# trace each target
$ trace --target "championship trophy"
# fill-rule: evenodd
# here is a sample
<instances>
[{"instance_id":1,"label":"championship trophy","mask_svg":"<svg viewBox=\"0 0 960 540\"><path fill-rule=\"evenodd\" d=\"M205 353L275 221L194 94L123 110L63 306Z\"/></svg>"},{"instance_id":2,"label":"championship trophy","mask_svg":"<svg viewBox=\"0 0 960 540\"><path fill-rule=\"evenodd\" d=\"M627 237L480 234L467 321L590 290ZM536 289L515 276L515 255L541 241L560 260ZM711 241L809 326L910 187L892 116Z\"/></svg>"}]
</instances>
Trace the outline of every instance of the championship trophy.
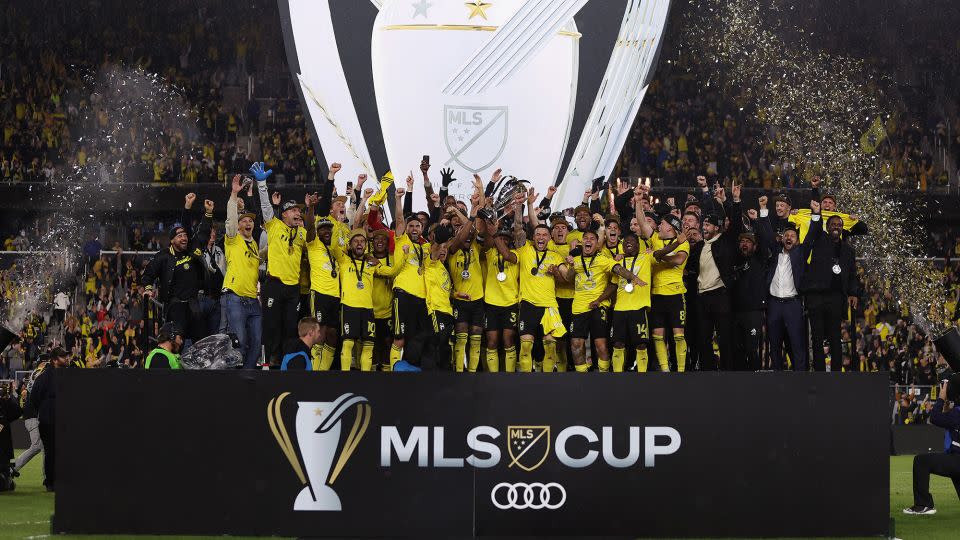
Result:
<instances>
[{"instance_id":1,"label":"championship trophy","mask_svg":"<svg viewBox=\"0 0 960 540\"><path fill-rule=\"evenodd\" d=\"M371 67L376 103L389 168L399 174L417 170L422 155L431 155L436 165L483 175L499 167L529 181L542 194L551 184L560 186L553 202L561 207L576 205L590 179L611 174L652 76L669 10L670 0L626 0L620 30L610 58L580 58L580 34L573 18L590 0L371 0L378 12L372 24ZM347 178L358 172L376 178L353 99L369 96L367 87L351 94L343 68L344 62L363 70L365 60L340 54L336 39L333 12L342 13L345 8L330 9L337 0L279 0L288 55L315 137L327 159L341 161ZM600 59L609 63L567 171L560 171L572 131L581 61L594 65ZM470 194L470 182L462 179L450 187L450 193L464 201ZM353 6L348 23L355 26L366 6ZM416 189L414 195L423 203L423 193Z\"/></svg>"},{"instance_id":2,"label":"championship trophy","mask_svg":"<svg viewBox=\"0 0 960 540\"><path fill-rule=\"evenodd\" d=\"M284 393L270 401L267 407L268 424L279 446L304 486L295 499L294 511L338 511L342 509L339 497L332 487L362 438L370 422L371 408L366 398L348 393L342 395L333 402L299 402L295 422L295 430L300 459L289 436L282 414L281 405L289 393ZM341 432L341 418L353 405L358 405L354 423L337 457L337 451L340 446Z\"/></svg>"}]
</instances>

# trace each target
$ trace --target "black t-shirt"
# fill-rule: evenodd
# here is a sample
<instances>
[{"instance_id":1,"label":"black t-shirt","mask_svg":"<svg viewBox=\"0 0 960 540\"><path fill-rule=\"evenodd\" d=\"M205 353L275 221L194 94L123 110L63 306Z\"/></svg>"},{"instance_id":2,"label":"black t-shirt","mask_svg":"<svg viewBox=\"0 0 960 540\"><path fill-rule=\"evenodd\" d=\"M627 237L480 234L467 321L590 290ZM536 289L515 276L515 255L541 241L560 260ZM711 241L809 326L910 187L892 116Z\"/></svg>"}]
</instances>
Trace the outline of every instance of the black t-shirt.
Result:
<instances>
[{"instance_id":1,"label":"black t-shirt","mask_svg":"<svg viewBox=\"0 0 960 540\"><path fill-rule=\"evenodd\" d=\"M175 253L175 264L173 277L171 285L171 298L181 300L189 300L197 297L198 292L201 290L203 281L203 273L202 262L191 257L186 253Z\"/></svg>"},{"instance_id":2,"label":"black t-shirt","mask_svg":"<svg viewBox=\"0 0 960 540\"><path fill-rule=\"evenodd\" d=\"M289 355L301 352L306 353L306 358L301 354L297 354L291 358L287 364L287 370L307 370L307 362L311 362L310 349L298 338L294 340L290 340L285 344L283 349L285 358Z\"/></svg>"}]
</instances>

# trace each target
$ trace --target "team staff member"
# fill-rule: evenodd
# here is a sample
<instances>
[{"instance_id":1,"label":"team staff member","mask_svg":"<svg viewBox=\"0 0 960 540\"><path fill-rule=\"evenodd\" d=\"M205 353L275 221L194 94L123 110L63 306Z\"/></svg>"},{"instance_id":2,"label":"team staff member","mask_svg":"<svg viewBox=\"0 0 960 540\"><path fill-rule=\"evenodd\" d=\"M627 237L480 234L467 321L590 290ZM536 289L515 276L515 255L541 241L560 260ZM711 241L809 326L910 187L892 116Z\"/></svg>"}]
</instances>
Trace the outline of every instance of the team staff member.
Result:
<instances>
[{"instance_id":1,"label":"team staff member","mask_svg":"<svg viewBox=\"0 0 960 540\"><path fill-rule=\"evenodd\" d=\"M254 369L261 353L262 319L261 307L257 296L258 292L259 270L260 261L258 245L252 235L256 216L252 213L239 214L238 194L243 188L240 175L235 175L232 180L231 195L227 203L227 215L225 226L224 246L227 269L224 278L221 299L221 309L225 316L228 331L236 336L240 344L240 351L244 359L243 369Z\"/></svg>"},{"instance_id":2,"label":"team staff member","mask_svg":"<svg viewBox=\"0 0 960 540\"><path fill-rule=\"evenodd\" d=\"M455 340L453 359L456 372L463 371L464 358L467 357L467 368L469 372L476 372L479 366L484 314L483 310L484 287L481 260L482 246L476 241L476 234L472 224L460 221L459 217L453 215L452 222L459 227L467 227L471 229L463 242L459 243L454 239L449 248L447 256L447 264L453 287L453 305ZM475 192L471 201L474 208L482 207L482 184L478 175L475 179ZM466 351L469 337L469 357Z\"/></svg>"},{"instance_id":3,"label":"team staff member","mask_svg":"<svg viewBox=\"0 0 960 540\"><path fill-rule=\"evenodd\" d=\"M681 231L681 221L675 216L669 214L662 217L657 231L653 231L646 220L639 222L644 239L648 239L653 250L654 264L652 268L652 288L650 325L653 329L653 339L655 351L662 371L669 371L668 354L664 336L666 327L672 328L678 373L686 370L686 342L684 336L684 330L686 315L684 296L686 289L683 282L683 275L690 249L689 244ZM645 195L646 187L642 185L637 188Z\"/></svg>"},{"instance_id":4,"label":"team staff member","mask_svg":"<svg viewBox=\"0 0 960 540\"><path fill-rule=\"evenodd\" d=\"M335 224L325 217L315 224L314 208L319 199L316 195L308 195L305 199L307 209L305 221L307 255L309 260L311 289L310 296L310 312L323 328L323 335L314 348L313 370L328 371L333 364L337 341L337 333L340 322L340 304L341 298L340 275L344 269L339 267L338 260L343 252L333 237ZM318 358L316 353L318 349L320 353Z\"/></svg>"},{"instance_id":5,"label":"team staff member","mask_svg":"<svg viewBox=\"0 0 960 540\"><path fill-rule=\"evenodd\" d=\"M250 170L257 182L263 221L268 240L267 255L267 276L262 287L263 315L263 339L267 361L273 365L279 365L284 341L296 339L299 305L299 285L301 273L301 258L306 246L306 231L302 226L301 206L292 201L284 202L280 208L280 219L276 218L267 193L266 179L272 174L272 170L264 170L264 164L260 162L252 165Z\"/></svg>"},{"instance_id":6,"label":"team staff member","mask_svg":"<svg viewBox=\"0 0 960 540\"><path fill-rule=\"evenodd\" d=\"M157 347L148 353L144 363L144 369L181 369L180 359L180 355L183 345L183 339L181 331L174 322L168 322L161 327L157 337Z\"/></svg>"},{"instance_id":7,"label":"team staff member","mask_svg":"<svg viewBox=\"0 0 960 540\"><path fill-rule=\"evenodd\" d=\"M930 423L947 431L945 442L945 452L928 453L916 455L913 461L913 487L914 505L903 510L906 515L931 515L936 513L934 501L929 489L929 480L930 474L947 477L951 479L959 497L960 495L960 409L957 405L960 400L960 374L953 374L949 380L941 382L938 397L931 410Z\"/></svg>"},{"instance_id":8,"label":"team staff member","mask_svg":"<svg viewBox=\"0 0 960 540\"><path fill-rule=\"evenodd\" d=\"M600 254L600 239L604 233L587 230L582 235L583 247L578 257L568 256L566 260L565 280L575 282L575 295L572 308L573 318L570 329L571 341L574 357L574 366L577 372L586 372L588 368L586 361L586 340L588 335L592 338L593 350L597 358L599 372L610 372L610 362L607 341L610 329L609 299L616 290L616 286L610 282L610 275L614 274L627 280L637 286L646 285L611 258Z\"/></svg>"},{"instance_id":9,"label":"team staff member","mask_svg":"<svg viewBox=\"0 0 960 540\"><path fill-rule=\"evenodd\" d=\"M360 371L371 371L373 364L373 353L376 330L373 295L375 276L390 276L390 268L382 265L377 257L367 253L367 239L363 229L356 229L350 233L348 254L339 251L341 302L341 371L350 371L353 359L353 354L357 340L361 343L360 362Z\"/></svg>"},{"instance_id":10,"label":"team staff member","mask_svg":"<svg viewBox=\"0 0 960 540\"><path fill-rule=\"evenodd\" d=\"M504 359L504 371L513 373L516 368L517 354L516 343L519 300L520 302L519 279L519 267L516 261L517 251L511 247L513 240L510 230L500 230L497 224L487 220L486 230L487 248L485 260L486 264L485 315L484 326L486 330L486 363L488 372L497 372L499 368L499 356L502 347ZM507 251L514 256L513 262L503 256Z\"/></svg>"},{"instance_id":11,"label":"team staff member","mask_svg":"<svg viewBox=\"0 0 960 540\"><path fill-rule=\"evenodd\" d=\"M374 361L380 370L386 370L389 366L389 356L393 333L393 279L399 268L394 262L390 248L390 232L384 228L370 232L370 243L372 247L372 252L382 266L389 269L389 272L375 276L373 287L373 304L375 323L375 334Z\"/></svg>"},{"instance_id":12,"label":"team staff member","mask_svg":"<svg viewBox=\"0 0 960 540\"><path fill-rule=\"evenodd\" d=\"M164 304L166 320L175 322L185 331L188 338L199 340L208 335L207 322L202 316L199 300L206 278L202 247L209 238L212 225L213 201L206 200L204 204L205 212L197 234L192 236L188 228L180 225L170 228L170 245L168 249L159 252L151 259L143 273L142 282L145 286L142 294L146 297L153 297L155 293L153 285L156 280L160 282L159 301ZM192 204L193 193L187 195L187 204Z\"/></svg>"},{"instance_id":13,"label":"team staff member","mask_svg":"<svg viewBox=\"0 0 960 540\"><path fill-rule=\"evenodd\" d=\"M649 361L647 347L649 340L649 327L648 314L651 303L650 280L651 282L652 250L640 250L640 239L632 232L628 232L622 237L624 257L620 263L624 269L636 276L641 284L618 276L616 281L617 289L613 310L611 335L613 343L612 366L614 372L624 372L627 346L634 347L636 368L638 372L647 372Z\"/></svg>"},{"instance_id":14,"label":"team staff member","mask_svg":"<svg viewBox=\"0 0 960 540\"><path fill-rule=\"evenodd\" d=\"M44 370L34 382L28 398L32 406L37 412L38 428L44 451L44 483L46 490L51 492L55 491L56 471L55 459L56 455L55 441L56 401L58 386L56 379L61 371L70 365L69 354L58 346L51 353L50 365Z\"/></svg>"},{"instance_id":15,"label":"team staff member","mask_svg":"<svg viewBox=\"0 0 960 540\"><path fill-rule=\"evenodd\" d=\"M395 263L399 269L394 279L394 338L390 352L390 368L403 358L403 350L407 340L415 337L423 331L430 331L426 299L426 288L424 282L424 267L425 255L429 258L430 244L420 242L423 226L419 219L406 220L401 211L403 198L406 190L399 187L396 191L396 235L394 243L394 255Z\"/></svg>"},{"instance_id":16,"label":"team staff member","mask_svg":"<svg viewBox=\"0 0 960 540\"><path fill-rule=\"evenodd\" d=\"M566 266L558 253L547 250L550 239L550 229L545 225L538 225L534 230L533 243L523 242L522 247L513 252L504 249L498 244L502 256L511 263L519 264L520 286L519 331L521 339L521 348L519 362L520 372L531 372L533 367L533 355L534 339L542 334L544 351L543 368L544 372L552 372L557 359L556 340L566 334L566 330L559 315L555 287L555 279L564 279ZM515 229L522 228L521 206L514 221L515 234L524 241L526 236Z\"/></svg>"}]
</instances>

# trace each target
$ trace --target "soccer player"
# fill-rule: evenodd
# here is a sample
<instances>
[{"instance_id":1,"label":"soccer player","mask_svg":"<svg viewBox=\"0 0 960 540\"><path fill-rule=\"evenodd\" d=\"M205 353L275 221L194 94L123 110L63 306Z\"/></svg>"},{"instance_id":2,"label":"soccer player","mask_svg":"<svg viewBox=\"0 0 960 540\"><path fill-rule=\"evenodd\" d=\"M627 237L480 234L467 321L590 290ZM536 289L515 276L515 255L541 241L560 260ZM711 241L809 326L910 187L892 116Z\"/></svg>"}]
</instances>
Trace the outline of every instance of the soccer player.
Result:
<instances>
[{"instance_id":1,"label":"soccer player","mask_svg":"<svg viewBox=\"0 0 960 540\"><path fill-rule=\"evenodd\" d=\"M681 232L682 222L675 216L669 214L662 217L657 231L653 231L645 219L639 223L643 238L649 240L655 261L652 268L651 308L650 325L653 329L653 341L661 371L669 371L668 354L664 337L666 328L672 328L678 373L686 370L686 342L684 336L686 313L684 294L686 290L683 281L683 272L690 249L685 237ZM640 189L646 191L645 186L640 185Z\"/></svg>"},{"instance_id":2,"label":"soccer player","mask_svg":"<svg viewBox=\"0 0 960 540\"><path fill-rule=\"evenodd\" d=\"M624 258L623 250L621 240L621 231L619 217L615 214L609 214L604 221L604 229L606 233L602 239L602 248L599 253L618 262Z\"/></svg>"},{"instance_id":3,"label":"soccer player","mask_svg":"<svg viewBox=\"0 0 960 540\"><path fill-rule=\"evenodd\" d=\"M299 301L299 284L301 268L301 257L306 245L306 231L302 225L301 206L291 200L281 205L280 219L276 218L267 191L266 180L272 174L272 170L264 170L264 163L253 163L250 169L257 183L263 220L268 239L267 258L267 276L261 290L263 305L263 339L268 363L279 365L283 340L296 339Z\"/></svg>"},{"instance_id":4,"label":"soccer player","mask_svg":"<svg viewBox=\"0 0 960 540\"><path fill-rule=\"evenodd\" d=\"M486 255L486 286L484 299L485 303L484 311L485 315L484 324L486 331L486 363L488 372L497 372L499 368L499 353L502 346L504 357L504 371L515 372L517 357L516 342L516 331L518 318L519 290L519 267L516 261L517 251L512 248L513 240L511 231L499 229L493 221L486 221L487 250ZM512 262L503 256L506 251L515 256Z\"/></svg>"},{"instance_id":5,"label":"soccer player","mask_svg":"<svg viewBox=\"0 0 960 540\"><path fill-rule=\"evenodd\" d=\"M363 229L355 229L350 233L348 253L339 252L341 300L341 337L341 371L349 371L353 360L353 353L357 340L361 342L360 363L360 371L371 371L373 363L373 352L376 330L373 295L375 276L390 276L390 267L383 267L377 257L367 253L367 239Z\"/></svg>"},{"instance_id":6,"label":"soccer player","mask_svg":"<svg viewBox=\"0 0 960 540\"><path fill-rule=\"evenodd\" d=\"M476 233L472 223L462 221L455 214L451 220L457 228L467 227L470 229L463 242L452 241L447 254L447 264L453 287L453 313L455 321L455 344L453 358L455 370L459 372L463 371L464 361L469 335L469 355L467 359L467 368L469 372L476 372L479 364L484 315L483 307L484 289L481 259L482 246L476 241ZM482 207L482 183L479 177L475 175L475 191L471 201L474 208ZM455 204L447 209L456 208L462 212Z\"/></svg>"},{"instance_id":7,"label":"soccer player","mask_svg":"<svg viewBox=\"0 0 960 540\"><path fill-rule=\"evenodd\" d=\"M239 214L238 201L238 194L243 188L240 175L235 175L232 180L231 195L227 204L227 215L225 226L224 244L227 269L223 283L223 293L220 300L227 324L228 331L236 336L240 344L240 351L244 359L243 369L254 369L261 353L262 319L261 308L258 298L259 265L260 261L258 245L252 235L256 215L252 213Z\"/></svg>"},{"instance_id":8,"label":"soccer player","mask_svg":"<svg viewBox=\"0 0 960 540\"><path fill-rule=\"evenodd\" d=\"M390 250L390 235L388 230L384 229L374 230L370 235L370 242L373 254L384 268L390 270L376 275L373 284L373 303L375 326L374 363L382 370L386 370L389 366L389 356L393 333L393 278L400 268L393 263L394 259Z\"/></svg>"},{"instance_id":9,"label":"soccer player","mask_svg":"<svg viewBox=\"0 0 960 540\"><path fill-rule=\"evenodd\" d=\"M651 269L653 261L652 250L645 249L641 251L640 240L634 232L628 232L623 237L624 258L621 262L623 268L636 276L642 285L635 282L618 276L616 282L617 288L612 317L612 327L611 334L613 343L612 366L614 372L624 372L627 346L634 348L637 372L647 372L649 360L647 346L650 338L648 314L651 303Z\"/></svg>"},{"instance_id":10,"label":"soccer player","mask_svg":"<svg viewBox=\"0 0 960 540\"><path fill-rule=\"evenodd\" d=\"M314 347L313 360L313 370L327 371L332 366L336 350L338 329L340 322L340 274L342 270L337 262L343 252L333 238L334 224L326 217L315 224L314 208L320 198L315 195L307 195L305 226L307 230L306 244L309 261L311 290L310 295L310 312L322 327L324 333Z\"/></svg>"},{"instance_id":11,"label":"soccer player","mask_svg":"<svg viewBox=\"0 0 960 540\"><path fill-rule=\"evenodd\" d=\"M531 243L523 242L522 246L514 252L506 249L503 244L498 244L499 253L509 262L519 264L520 284L519 330L521 341L519 362L520 372L531 372L533 367L533 350L535 338L542 334L544 351L543 366L544 372L552 372L557 359L556 340L566 334L566 330L559 315L555 286L555 278L564 279L566 266L558 253L547 250L550 239L550 229L545 225L536 225ZM525 235L516 229L522 229L521 206L514 221L515 234L525 241Z\"/></svg>"},{"instance_id":12,"label":"soccer player","mask_svg":"<svg viewBox=\"0 0 960 540\"><path fill-rule=\"evenodd\" d=\"M399 187L396 191L396 235L394 243L394 255L395 263L399 268L394 279L394 339L391 346L389 359L391 367L403 358L403 350L407 340L414 337L422 331L431 329L427 326L428 316L423 264L430 251L430 244L422 242L421 235L423 231L422 222L417 219L406 219L402 212L402 202L406 190Z\"/></svg>"},{"instance_id":13,"label":"soccer player","mask_svg":"<svg viewBox=\"0 0 960 540\"><path fill-rule=\"evenodd\" d=\"M557 252L564 260L570 253L571 247L568 242L569 224L563 214L557 213L550 216L551 240L548 249ZM557 301L561 318L565 328L569 328L573 317L572 307L574 299L574 283L559 279L556 284ZM558 340L557 351L557 371L564 372L568 369L569 359L573 357L569 339L563 338Z\"/></svg>"},{"instance_id":14,"label":"soccer player","mask_svg":"<svg viewBox=\"0 0 960 540\"><path fill-rule=\"evenodd\" d=\"M610 331L609 300L616 290L616 285L610 283L610 275L614 274L627 280L637 286L646 285L633 274L627 271L612 258L600 254L600 240L604 231L596 232L588 229L582 234L583 247L581 252L577 257L567 255L566 262L565 279L575 283L575 295L572 308L573 319L569 329L574 358L574 366L577 372L585 372L589 369L586 360L586 338L592 338L593 351L597 359L597 365L600 372L610 372L610 362L607 341Z\"/></svg>"}]
</instances>

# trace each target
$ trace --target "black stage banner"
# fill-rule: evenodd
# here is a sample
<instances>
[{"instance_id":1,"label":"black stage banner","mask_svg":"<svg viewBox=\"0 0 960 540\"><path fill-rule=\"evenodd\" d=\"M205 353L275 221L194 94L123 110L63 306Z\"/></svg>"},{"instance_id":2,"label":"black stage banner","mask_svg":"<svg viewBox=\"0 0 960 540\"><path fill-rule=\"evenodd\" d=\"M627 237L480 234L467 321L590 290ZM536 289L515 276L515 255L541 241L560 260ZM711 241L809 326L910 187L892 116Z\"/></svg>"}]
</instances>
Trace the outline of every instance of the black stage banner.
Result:
<instances>
[{"instance_id":1,"label":"black stage banner","mask_svg":"<svg viewBox=\"0 0 960 540\"><path fill-rule=\"evenodd\" d=\"M293 535L298 536L857 536L886 535L889 522L889 470L888 381L884 374L707 373L623 375L411 374L67 370L58 380L57 481L54 527L56 533Z\"/></svg>"}]
</instances>

